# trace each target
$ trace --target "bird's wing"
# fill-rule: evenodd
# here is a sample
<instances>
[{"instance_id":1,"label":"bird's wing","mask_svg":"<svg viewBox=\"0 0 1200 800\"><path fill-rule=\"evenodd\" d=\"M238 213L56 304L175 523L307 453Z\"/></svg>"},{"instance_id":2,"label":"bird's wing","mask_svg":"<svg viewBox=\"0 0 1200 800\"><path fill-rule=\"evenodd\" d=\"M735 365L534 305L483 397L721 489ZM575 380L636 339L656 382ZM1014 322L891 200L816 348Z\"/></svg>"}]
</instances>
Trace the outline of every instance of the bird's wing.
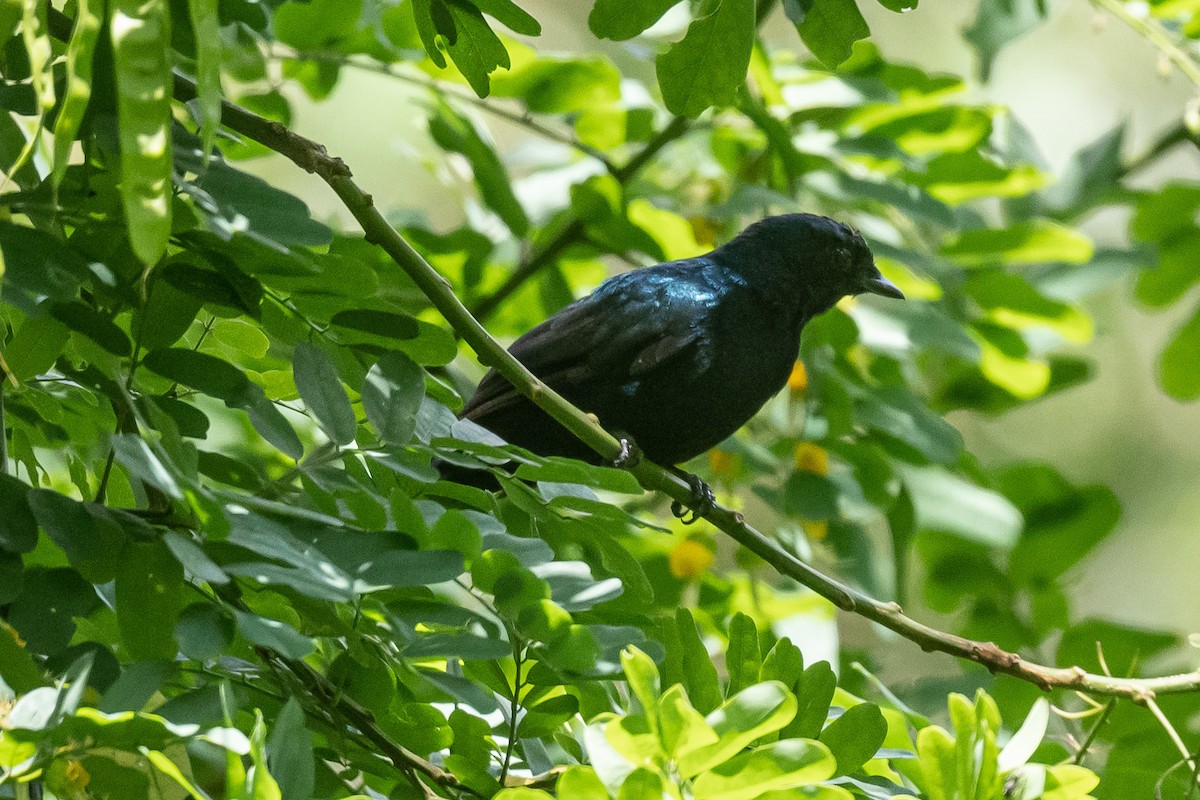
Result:
<instances>
[{"instance_id":1,"label":"bird's wing","mask_svg":"<svg viewBox=\"0 0 1200 800\"><path fill-rule=\"evenodd\" d=\"M691 260L624 274L609 281L591 295L567 307L517 340L509 351L539 378L558 391L586 385L599 377L607 387L620 387L678 356L704 335L703 312L716 298L718 289L704 264ZM462 414L477 421L519 400L519 396L507 380L493 371L488 372Z\"/></svg>"}]
</instances>

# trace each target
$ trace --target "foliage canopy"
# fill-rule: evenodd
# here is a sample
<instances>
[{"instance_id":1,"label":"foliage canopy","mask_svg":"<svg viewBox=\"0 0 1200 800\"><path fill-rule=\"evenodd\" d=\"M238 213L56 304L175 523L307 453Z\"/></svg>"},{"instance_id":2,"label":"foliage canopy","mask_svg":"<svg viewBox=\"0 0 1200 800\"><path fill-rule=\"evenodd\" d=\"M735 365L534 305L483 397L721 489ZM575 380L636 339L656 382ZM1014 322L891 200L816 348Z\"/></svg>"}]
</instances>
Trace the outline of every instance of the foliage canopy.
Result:
<instances>
[{"instance_id":1,"label":"foliage canopy","mask_svg":"<svg viewBox=\"0 0 1200 800\"><path fill-rule=\"evenodd\" d=\"M7 179L0 200L3 454L0 498L0 797L401 798L785 800L1191 797L1200 687L1176 635L1076 615L1064 579L1117 525L1121 509L1107 487L1073 485L1048 463L981 465L945 414L999 415L1090 380L1093 366L1074 349L1094 334L1086 297L1124 278L1148 307L1180 304L1197 281L1199 186L1129 187L1135 172L1195 135L1182 120L1145 156L1126 159L1121 127L1080 151L1063 174L1050 174L1025 127L1004 108L969 101L970 76L932 74L882 57L855 0L594 1L586 47L565 54L539 51L539 8L506 0L187 0L71 0L61 11L36 0L0 4L0 159ZM819 211L857 224L908 303L846 302L808 326L788 389L695 468L784 558L765 562L707 525L684 528L632 473L525 453L454 417L479 370L460 341L488 345L457 302L508 340L620 269L702 253L765 213ZM420 93L434 165L471 186L464 220L451 226L410 210L394 215L397 240L339 162L288 131L293 103L327 100L348 70L380 71ZM885 623L904 607L941 620L947 631L888 625L905 637L1015 675L1009 651L1080 670L993 677L979 663L903 685L886 672L885 651L916 646L881 631L841 644L833 593L778 565L806 561L838 573ZM367 231L313 216L305 202L249 171L272 148L326 179ZM1196 3L1153 1L1141 17L1119 0L1096 0L1187 67L1200 16ZM1002 47L1046 17L1042 0L984 0L966 37L979 52L982 79ZM1200 310L1161 351L1161 389L1181 401L1200 398ZM1130 210L1127 246L1097 248L1078 226L1093 210L1114 204ZM505 491L495 494L438 479L434 458L493 470ZM789 47L763 45L762 25L794 26ZM518 127L522 146L497 148L492 124ZM895 13L917 0L878 0Z\"/></svg>"}]
</instances>

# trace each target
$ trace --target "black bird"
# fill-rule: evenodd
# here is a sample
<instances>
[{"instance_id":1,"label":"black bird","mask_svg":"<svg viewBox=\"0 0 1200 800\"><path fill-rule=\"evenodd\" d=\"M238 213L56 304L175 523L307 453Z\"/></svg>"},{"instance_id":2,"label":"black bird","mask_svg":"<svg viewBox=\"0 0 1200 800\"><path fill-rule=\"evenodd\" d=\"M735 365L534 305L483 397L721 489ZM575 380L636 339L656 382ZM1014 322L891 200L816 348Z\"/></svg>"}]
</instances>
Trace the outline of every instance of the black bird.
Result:
<instances>
[{"instance_id":1,"label":"black bird","mask_svg":"<svg viewBox=\"0 0 1200 800\"><path fill-rule=\"evenodd\" d=\"M619 437L627 437L649 460L670 467L701 454L734 433L785 385L798 355L801 329L809 320L831 308L841 297L868 292L902 300L903 292L880 274L862 237L854 228L823 216L790 213L761 220L724 245L705 255L617 275L520 337L509 350L528 369L575 406L596 415L603 427ZM505 378L490 370L461 414L506 440L539 454L568 456L596 462L599 457L513 388ZM711 502L711 493L698 478L679 472L687 478L700 505ZM446 476L476 484L486 474L450 468Z\"/></svg>"}]
</instances>

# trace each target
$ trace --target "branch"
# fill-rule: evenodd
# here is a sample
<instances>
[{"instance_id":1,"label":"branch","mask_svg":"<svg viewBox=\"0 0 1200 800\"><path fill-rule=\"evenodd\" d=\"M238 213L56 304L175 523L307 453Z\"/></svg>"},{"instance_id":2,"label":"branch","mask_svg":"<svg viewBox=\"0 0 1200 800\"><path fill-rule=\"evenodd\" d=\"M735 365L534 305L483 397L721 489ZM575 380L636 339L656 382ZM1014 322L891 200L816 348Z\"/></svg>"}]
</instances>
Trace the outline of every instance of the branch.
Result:
<instances>
[{"instance_id":1,"label":"branch","mask_svg":"<svg viewBox=\"0 0 1200 800\"><path fill-rule=\"evenodd\" d=\"M538 379L500 345L466 309L445 280L393 229L374 207L369 196L355 185L344 162L327 154L324 148L248 111L227 104L223 106L223 124L290 158L299 166L324 178L363 228L366 239L380 246L402 267L487 366L495 368L522 393L605 459L615 459L621 446L595 419L572 405ZM898 604L879 601L818 571L745 522L741 514L719 506L704 516L710 523L768 562L780 573L799 582L839 607L885 626L928 651L940 651L981 664L993 672L1011 675L1047 690L1058 688L1075 689L1092 694L1125 697L1143 702L1160 694L1200 691L1200 670L1171 676L1139 679L1088 673L1080 667L1056 668L1028 662L990 642L980 642L929 627L905 615ZM687 505L692 494L688 484L663 467L644 461L631 470L643 486ZM177 96L184 100L194 96L194 87L185 79L176 77Z\"/></svg>"},{"instance_id":2,"label":"branch","mask_svg":"<svg viewBox=\"0 0 1200 800\"><path fill-rule=\"evenodd\" d=\"M303 50L299 51L277 52L270 50L268 56L276 58L286 58L298 61L313 61L338 65L389 76L455 101L470 104L489 114L521 126L546 139L571 147L584 155L597 160L611 173L615 174L619 169L603 151L585 143L573 134L553 129L537 120L530 112L512 111L496 103L456 89L432 79L424 79L407 73L387 63L357 59L345 55Z\"/></svg>"},{"instance_id":3,"label":"branch","mask_svg":"<svg viewBox=\"0 0 1200 800\"><path fill-rule=\"evenodd\" d=\"M323 146L298 135L283 126L229 103L222 102L222 121L226 126L291 159L296 165L325 179L362 227L366 240L380 246L408 274L448 322L474 350L482 363L497 370L519 391L607 461L616 459L621 449L619 442L599 425L598 420L575 407L530 372L485 331L453 292L450 284L399 235L373 205L371 197L355 184L343 160L329 155ZM1122 678L1088 672L1078 666L1059 668L1028 662L990 642L981 642L935 629L905 615L897 603L880 601L815 569L745 522L741 514L718 505L702 517L786 575L843 609L884 626L928 651L938 651L980 664L992 672L1010 675L1045 689L1072 689L1095 695L1123 697L1142 703L1159 695L1200 691L1200 670L1153 678ZM662 467L644 460L630 469L645 489L659 492L684 505L692 503L689 484ZM174 82L175 97L186 102L196 96L195 84L176 74ZM66 17L51 9L53 20Z\"/></svg>"}]
</instances>

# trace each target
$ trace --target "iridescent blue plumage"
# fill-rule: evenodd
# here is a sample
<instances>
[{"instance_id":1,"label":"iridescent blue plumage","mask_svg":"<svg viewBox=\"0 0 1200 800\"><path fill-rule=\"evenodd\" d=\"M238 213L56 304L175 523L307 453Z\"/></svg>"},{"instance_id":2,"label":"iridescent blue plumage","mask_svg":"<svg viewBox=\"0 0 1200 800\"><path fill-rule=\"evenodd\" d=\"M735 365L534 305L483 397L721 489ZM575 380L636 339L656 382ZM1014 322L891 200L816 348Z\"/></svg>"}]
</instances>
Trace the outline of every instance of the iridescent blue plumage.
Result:
<instances>
[{"instance_id":1,"label":"iridescent blue plumage","mask_svg":"<svg viewBox=\"0 0 1200 800\"><path fill-rule=\"evenodd\" d=\"M516 358L573 404L593 414L614 434L632 438L645 456L660 464L674 465L700 454L733 433L784 385L798 354L801 328L810 318L829 309L841 296L869 292L902 298L896 287L881 277L862 238L855 230L823 216L796 214L768 218L753 225L729 243L703 256L618 275L519 338L510 349ZM497 374L490 371L463 410L463 416L536 453L595 459L593 454Z\"/></svg>"}]
</instances>

